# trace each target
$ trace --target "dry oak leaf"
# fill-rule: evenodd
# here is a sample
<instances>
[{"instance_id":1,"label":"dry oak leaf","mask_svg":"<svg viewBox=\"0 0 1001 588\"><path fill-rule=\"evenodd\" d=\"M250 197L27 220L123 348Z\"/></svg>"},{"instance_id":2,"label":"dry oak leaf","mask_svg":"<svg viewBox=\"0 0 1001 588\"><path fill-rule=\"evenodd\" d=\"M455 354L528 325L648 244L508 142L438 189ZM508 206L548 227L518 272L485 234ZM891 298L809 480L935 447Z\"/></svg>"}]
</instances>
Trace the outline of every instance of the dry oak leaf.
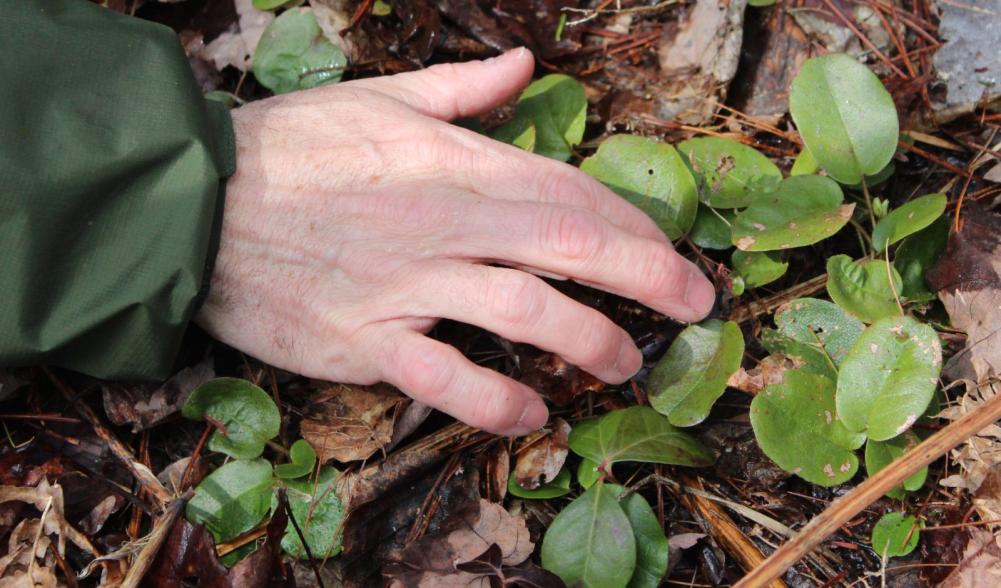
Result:
<instances>
[{"instance_id":1,"label":"dry oak leaf","mask_svg":"<svg viewBox=\"0 0 1001 588\"><path fill-rule=\"evenodd\" d=\"M979 529L969 528L970 538L962 559L954 571L939 584L939 588L984 588L1001 584L1001 548L998 544L998 539L993 533Z\"/></svg>"},{"instance_id":2,"label":"dry oak leaf","mask_svg":"<svg viewBox=\"0 0 1001 588\"><path fill-rule=\"evenodd\" d=\"M1001 463L1001 425L991 424L969 438L961 445L951 451L951 459L960 466L960 472L942 479L939 483L944 486L965 489L970 492L976 492L992 470ZM979 386L970 386L967 393L954 405L942 410L938 416L948 420L956 420L977 409L996 394L995 384L990 383Z\"/></svg>"},{"instance_id":3,"label":"dry oak leaf","mask_svg":"<svg viewBox=\"0 0 1001 588\"><path fill-rule=\"evenodd\" d=\"M334 459L343 462L364 460L385 447L393 440L394 427L399 407L409 400L391 387L386 385L362 386L335 384L314 398L313 403L300 425L301 434L315 450L321 463Z\"/></svg>"},{"instance_id":4,"label":"dry oak leaf","mask_svg":"<svg viewBox=\"0 0 1001 588\"><path fill-rule=\"evenodd\" d=\"M443 526L442 532L424 537L393 554L384 571L393 588L440 588L489 586L488 578L457 570L455 565L475 559L487 550L491 545L496 544L501 550L503 565L512 566L522 563L530 556L534 549L525 520L518 516L511 514L498 504L480 498L478 503L452 516Z\"/></svg>"},{"instance_id":5,"label":"dry oak leaf","mask_svg":"<svg viewBox=\"0 0 1001 588\"><path fill-rule=\"evenodd\" d=\"M523 488L531 490L550 482L555 478L565 463L568 453L568 437L571 430L570 425L563 419L558 417L553 420L552 430L546 431L525 437L516 453L516 462L514 473L516 482Z\"/></svg>"}]
</instances>

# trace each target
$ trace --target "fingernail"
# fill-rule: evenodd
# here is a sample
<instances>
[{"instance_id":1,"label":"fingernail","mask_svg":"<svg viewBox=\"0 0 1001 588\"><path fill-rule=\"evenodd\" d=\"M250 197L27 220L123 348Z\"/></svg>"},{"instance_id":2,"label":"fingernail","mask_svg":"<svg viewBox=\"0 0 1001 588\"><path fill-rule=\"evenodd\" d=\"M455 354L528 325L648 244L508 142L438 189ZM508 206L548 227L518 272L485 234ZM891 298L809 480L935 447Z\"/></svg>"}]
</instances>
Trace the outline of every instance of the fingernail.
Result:
<instances>
[{"instance_id":1,"label":"fingernail","mask_svg":"<svg viewBox=\"0 0 1001 588\"><path fill-rule=\"evenodd\" d=\"M615 369L626 379L630 378L636 374L642 365L642 355L630 340L624 343L620 348L618 356L615 365Z\"/></svg>"},{"instance_id":2,"label":"fingernail","mask_svg":"<svg viewBox=\"0 0 1001 588\"><path fill-rule=\"evenodd\" d=\"M684 299L685 304L695 313L703 317L710 312L715 302L715 298L716 294L714 288L707 278L706 278L697 268L692 267L689 272Z\"/></svg>"},{"instance_id":3,"label":"fingernail","mask_svg":"<svg viewBox=\"0 0 1001 588\"><path fill-rule=\"evenodd\" d=\"M527 404L522 413L517 425L518 435L522 435L540 428L544 426L548 420L548 409L542 400L538 398L533 398Z\"/></svg>"}]
</instances>

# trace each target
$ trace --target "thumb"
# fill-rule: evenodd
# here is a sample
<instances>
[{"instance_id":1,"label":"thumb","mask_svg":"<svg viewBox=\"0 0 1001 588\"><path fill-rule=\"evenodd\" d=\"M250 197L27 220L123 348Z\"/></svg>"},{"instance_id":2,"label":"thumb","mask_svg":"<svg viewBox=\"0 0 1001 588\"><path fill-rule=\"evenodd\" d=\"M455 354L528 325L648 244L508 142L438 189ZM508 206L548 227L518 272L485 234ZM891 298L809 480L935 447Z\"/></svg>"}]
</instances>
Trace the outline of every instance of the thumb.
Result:
<instances>
[{"instance_id":1,"label":"thumb","mask_svg":"<svg viewBox=\"0 0 1001 588\"><path fill-rule=\"evenodd\" d=\"M421 113L434 118L447 121L462 117L473 116L486 112L505 102L528 83L534 70L534 59L530 51L524 48L516 48L496 57L485 60L460 63L439 64L423 70L350 82L352 86L374 90L403 102Z\"/></svg>"}]
</instances>

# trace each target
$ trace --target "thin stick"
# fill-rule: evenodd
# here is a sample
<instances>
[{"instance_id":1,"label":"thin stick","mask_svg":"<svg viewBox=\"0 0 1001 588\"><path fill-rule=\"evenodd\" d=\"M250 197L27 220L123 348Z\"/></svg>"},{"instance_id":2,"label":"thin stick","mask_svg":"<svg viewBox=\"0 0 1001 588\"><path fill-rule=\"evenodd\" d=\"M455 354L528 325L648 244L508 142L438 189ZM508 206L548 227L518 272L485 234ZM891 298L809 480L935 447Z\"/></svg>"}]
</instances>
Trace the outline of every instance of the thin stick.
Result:
<instances>
[{"instance_id":1,"label":"thin stick","mask_svg":"<svg viewBox=\"0 0 1001 588\"><path fill-rule=\"evenodd\" d=\"M190 492L185 495L174 500L163 515L157 519L151 532L145 540L145 544L133 562L120 588L134 588L140 585L155 559L161 547L169 535L191 496L194 492Z\"/></svg>"},{"instance_id":2,"label":"thin stick","mask_svg":"<svg viewBox=\"0 0 1001 588\"><path fill-rule=\"evenodd\" d=\"M736 584L734 588L760 588L768 585L853 517L922 468L928 465L979 431L1001 418L1001 392L974 410L948 425L906 453L899 459L866 480L849 493L833 501L828 508L809 523L791 540L784 544L756 568Z\"/></svg>"}]
</instances>

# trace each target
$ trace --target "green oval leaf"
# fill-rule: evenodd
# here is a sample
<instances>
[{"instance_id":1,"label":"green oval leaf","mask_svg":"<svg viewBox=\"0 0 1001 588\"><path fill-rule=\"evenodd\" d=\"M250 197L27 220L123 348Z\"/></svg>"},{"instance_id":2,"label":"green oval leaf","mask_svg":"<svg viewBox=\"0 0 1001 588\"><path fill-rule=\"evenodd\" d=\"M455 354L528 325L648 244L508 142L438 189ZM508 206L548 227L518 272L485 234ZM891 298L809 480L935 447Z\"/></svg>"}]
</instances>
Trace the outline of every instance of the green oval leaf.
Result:
<instances>
[{"instance_id":1,"label":"green oval leaf","mask_svg":"<svg viewBox=\"0 0 1001 588\"><path fill-rule=\"evenodd\" d=\"M210 450L224 453L238 459L252 459L260 456L267 441L278 435L280 424L280 415L274 402L265 391L248 381L236 378L218 378L203 384L194 390L182 408L182 414L187 418L212 422L217 428L207 443Z\"/></svg>"},{"instance_id":2,"label":"green oval leaf","mask_svg":"<svg viewBox=\"0 0 1001 588\"><path fill-rule=\"evenodd\" d=\"M580 169L599 180L621 196L651 216L670 239L678 239L692 227L697 212L698 200L696 182L678 152L671 146L652 139L629 135L615 135L602 142L596 153L582 162Z\"/></svg>"},{"instance_id":3,"label":"green oval leaf","mask_svg":"<svg viewBox=\"0 0 1001 588\"><path fill-rule=\"evenodd\" d=\"M210 474L196 487L194 495L186 506L186 517L195 524L203 524L212 534L217 543L229 541L258 525L268 512L272 497L272 467L265 459L259 458L250 460L236 460L224 465Z\"/></svg>"},{"instance_id":4,"label":"green oval leaf","mask_svg":"<svg viewBox=\"0 0 1001 588\"><path fill-rule=\"evenodd\" d=\"M596 463L602 468L606 468L617 462L626 461L694 466L708 466L715 461L714 455L693 437L671 425L665 417L649 407L634 406L628 408L611 411L599 419L595 425L589 425L586 421L575 426L569 437L569 446L575 453Z\"/></svg>"},{"instance_id":5,"label":"green oval leaf","mask_svg":"<svg viewBox=\"0 0 1001 588\"><path fill-rule=\"evenodd\" d=\"M737 249L731 254L731 263L736 274L742 278L745 287L752 288L766 285L782 277L786 272L789 265L778 252L748 252Z\"/></svg>"},{"instance_id":6,"label":"green oval leaf","mask_svg":"<svg viewBox=\"0 0 1001 588\"><path fill-rule=\"evenodd\" d=\"M730 225L734 217L733 211L724 209L717 211L703 204L699 204L696 217L688 236L695 245L705 249L724 250L732 247Z\"/></svg>"},{"instance_id":7,"label":"green oval leaf","mask_svg":"<svg viewBox=\"0 0 1001 588\"><path fill-rule=\"evenodd\" d=\"M506 123L495 129L491 135L493 139L516 146L524 150L532 152L536 147L537 133L535 125L530 118L516 116Z\"/></svg>"},{"instance_id":8,"label":"green oval leaf","mask_svg":"<svg viewBox=\"0 0 1001 588\"><path fill-rule=\"evenodd\" d=\"M882 441L869 440L866 445L865 454L865 462L868 475L872 476L898 459L910 449L920 443L920 438L910 429L903 434L890 440ZM904 500L906 492L919 490L924 484L929 470L926 466L904 481L902 485L887 492L887 496L895 499Z\"/></svg>"},{"instance_id":9,"label":"green oval leaf","mask_svg":"<svg viewBox=\"0 0 1001 588\"><path fill-rule=\"evenodd\" d=\"M792 83L789 101L790 112L806 146L814 158L834 179L847 184L858 184L865 175L875 175L889 163L896 149L899 131L898 117L892 98L875 74L846 54L830 54L807 60Z\"/></svg>"},{"instance_id":10,"label":"green oval leaf","mask_svg":"<svg viewBox=\"0 0 1001 588\"><path fill-rule=\"evenodd\" d=\"M344 508L336 492L335 483L339 472L334 467L326 466L321 468L317 477L302 478L284 481L291 510L314 557L322 560L340 553L344 516ZM294 557L305 560L308 556L290 519L281 543L283 550ZM272 510L278 507L277 497L271 503Z\"/></svg>"},{"instance_id":11,"label":"green oval leaf","mask_svg":"<svg viewBox=\"0 0 1001 588\"><path fill-rule=\"evenodd\" d=\"M637 553L635 570L628 584L628 588L658 588L667 572L669 553L669 544L658 519L653 510L644 498L635 492L624 499L620 497L625 490L622 486L608 485L608 488L619 501L620 506L628 519L634 535Z\"/></svg>"},{"instance_id":12,"label":"green oval leaf","mask_svg":"<svg viewBox=\"0 0 1001 588\"><path fill-rule=\"evenodd\" d=\"M900 316L900 311L893 292L899 293L902 289L900 274L883 260L872 260L858 265L845 255L836 255L827 260L827 291L833 301L853 315L867 323L872 323L884 317Z\"/></svg>"},{"instance_id":13,"label":"green oval leaf","mask_svg":"<svg viewBox=\"0 0 1001 588\"><path fill-rule=\"evenodd\" d=\"M519 97L515 112L515 118L530 121L534 127L534 152L561 161L568 161L572 154L572 147L580 143L585 130L587 102L583 86L571 77L561 74L550 74L530 84Z\"/></svg>"},{"instance_id":14,"label":"green oval leaf","mask_svg":"<svg viewBox=\"0 0 1001 588\"><path fill-rule=\"evenodd\" d=\"M603 483L597 483L572 502L555 517L545 534L541 550L541 558L543 567L559 576L568 586L579 585L596 588L625 588L636 566L637 548L630 522L612 491Z\"/></svg>"},{"instance_id":15,"label":"green oval leaf","mask_svg":"<svg viewBox=\"0 0 1001 588\"><path fill-rule=\"evenodd\" d=\"M923 196L915 199L892 211L876 224L872 237L873 245L878 253L894 243L931 225L945 210L947 199L944 194L937 193Z\"/></svg>"},{"instance_id":16,"label":"green oval leaf","mask_svg":"<svg viewBox=\"0 0 1001 588\"><path fill-rule=\"evenodd\" d=\"M835 366L840 365L848 351L866 327L862 322L845 312L842 308L828 301L810 298L800 298L785 304L777 310L774 318L780 334L784 335L798 342L820 348L828 355Z\"/></svg>"},{"instance_id":17,"label":"green oval leaf","mask_svg":"<svg viewBox=\"0 0 1001 588\"><path fill-rule=\"evenodd\" d=\"M701 186L700 194L702 202L716 208L740 208L750 205L756 197L773 193L782 179L781 171L765 156L751 147L730 139L719 137L699 137L680 142L677 149L688 158Z\"/></svg>"},{"instance_id":18,"label":"green oval leaf","mask_svg":"<svg viewBox=\"0 0 1001 588\"><path fill-rule=\"evenodd\" d=\"M898 436L911 427L924 412L933 397L942 361L940 342L934 329L911 318L898 316L881 319L868 328L853 345L841 366L837 386L837 400L838 416L850 431L867 432L869 438L882 441Z\"/></svg>"},{"instance_id":19,"label":"green oval leaf","mask_svg":"<svg viewBox=\"0 0 1001 588\"><path fill-rule=\"evenodd\" d=\"M893 264L900 274L902 281L901 295L910 300L926 301L935 299L935 294L929 291L925 281L925 274L937 261L945 249L949 237L950 221L946 216L941 216L927 228L905 239L896 249Z\"/></svg>"},{"instance_id":20,"label":"green oval leaf","mask_svg":"<svg viewBox=\"0 0 1001 588\"><path fill-rule=\"evenodd\" d=\"M252 5L256 10L267 11L274 10L293 3L298 0L253 0Z\"/></svg>"},{"instance_id":21,"label":"green oval leaf","mask_svg":"<svg viewBox=\"0 0 1001 588\"><path fill-rule=\"evenodd\" d=\"M837 183L823 176L805 175L784 179L775 193L757 199L746 210L737 214L732 225L732 242L739 248L746 251L771 251L803 246L818 242L838 232L850 220L855 204L843 204L843 193Z\"/></svg>"},{"instance_id":22,"label":"green oval leaf","mask_svg":"<svg viewBox=\"0 0 1001 588\"><path fill-rule=\"evenodd\" d=\"M284 479L292 479L301 477L310 473L313 469L317 460L317 455L309 443L303 439L298 439L291 447L289 451L290 463L282 464L275 466L275 473L276 477Z\"/></svg>"},{"instance_id":23,"label":"green oval leaf","mask_svg":"<svg viewBox=\"0 0 1001 588\"><path fill-rule=\"evenodd\" d=\"M865 439L864 435L849 432L838 420L835 411L835 391L833 382L829 378L801 369L784 371L782 382L768 386L753 398L750 410L750 419L756 439L763 452L783 469L812 483L824 486L833 486L850 480L857 472L858 459L853 450L861 446Z\"/></svg>"},{"instance_id":24,"label":"green oval leaf","mask_svg":"<svg viewBox=\"0 0 1001 588\"><path fill-rule=\"evenodd\" d=\"M891 512L882 517L873 528L871 540L873 548L879 556L894 557L905 556L912 552L919 542L920 530L924 523L919 524L914 516L906 516L901 513Z\"/></svg>"},{"instance_id":25,"label":"green oval leaf","mask_svg":"<svg viewBox=\"0 0 1001 588\"><path fill-rule=\"evenodd\" d=\"M253 58L253 72L259 82L277 94L313 88L325 84L339 81L347 64L347 59L342 50L327 39L312 12L304 9L289 9L278 16L265 30L255 50Z\"/></svg>"},{"instance_id":26,"label":"green oval leaf","mask_svg":"<svg viewBox=\"0 0 1001 588\"><path fill-rule=\"evenodd\" d=\"M807 148L803 148L796 158L790 170L790 176L809 175L816 174L821 168Z\"/></svg>"},{"instance_id":27,"label":"green oval leaf","mask_svg":"<svg viewBox=\"0 0 1001 588\"><path fill-rule=\"evenodd\" d=\"M565 465L552 481L535 489L526 489L520 486L517 482L513 471L509 477L508 486L508 492L514 496L527 499L548 499L562 496L570 492L571 472Z\"/></svg>"},{"instance_id":28,"label":"green oval leaf","mask_svg":"<svg viewBox=\"0 0 1001 588\"><path fill-rule=\"evenodd\" d=\"M599 464L587 458L582 458L577 470L577 479L579 484L586 489L591 487L600 479L602 474L599 468ZM597 424L598 419L592 419L593 423Z\"/></svg>"},{"instance_id":29,"label":"green oval leaf","mask_svg":"<svg viewBox=\"0 0 1001 588\"><path fill-rule=\"evenodd\" d=\"M653 369L648 383L650 404L660 413L666 415L672 425L684 427L697 424L707 417L714 403L724 392L728 378L739 369L744 350L744 339L739 326L734 321L724 322L713 319L687 327L679 334L665 355Z\"/></svg>"}]
</instances>

